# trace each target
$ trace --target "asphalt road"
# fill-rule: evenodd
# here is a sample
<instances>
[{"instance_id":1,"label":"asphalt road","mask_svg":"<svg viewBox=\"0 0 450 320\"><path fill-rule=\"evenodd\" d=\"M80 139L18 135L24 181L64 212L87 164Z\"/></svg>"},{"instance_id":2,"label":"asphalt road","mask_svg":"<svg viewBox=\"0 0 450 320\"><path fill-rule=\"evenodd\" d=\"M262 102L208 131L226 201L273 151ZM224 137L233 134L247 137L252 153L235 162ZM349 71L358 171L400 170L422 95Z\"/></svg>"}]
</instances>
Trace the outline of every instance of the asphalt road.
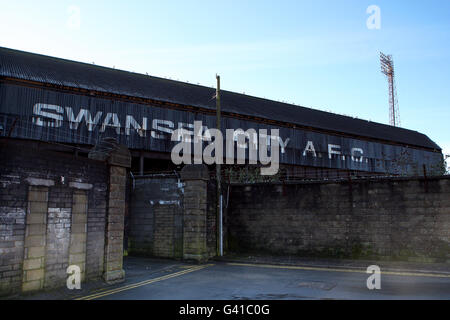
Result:
<instances>
[{"instance_id":1,"label":"asphalt road","mask_svg":"<svg viewBox=\"0 0 450 320\"><path fill-rule=\"evenodd\" d=\"M140 266L134 269L132 264L128 266L130 276L125 283L93 291L83 292L72 297L81 300L185 300L217 300L228 299L239 300L246 299L259 300L338 299L362 299L366 300L379 299L429 299L450 300L450 274L423 274L408 272L381 272L381 290L369 290L366 283L369 276L363 269L335 269L308 267L294 267L267 265L259 265L219 262L215 262L207 265L190 265L174 262L158 262L155 268L150 260L149 265L145 270Z\"/></svg>"}]
</instances>

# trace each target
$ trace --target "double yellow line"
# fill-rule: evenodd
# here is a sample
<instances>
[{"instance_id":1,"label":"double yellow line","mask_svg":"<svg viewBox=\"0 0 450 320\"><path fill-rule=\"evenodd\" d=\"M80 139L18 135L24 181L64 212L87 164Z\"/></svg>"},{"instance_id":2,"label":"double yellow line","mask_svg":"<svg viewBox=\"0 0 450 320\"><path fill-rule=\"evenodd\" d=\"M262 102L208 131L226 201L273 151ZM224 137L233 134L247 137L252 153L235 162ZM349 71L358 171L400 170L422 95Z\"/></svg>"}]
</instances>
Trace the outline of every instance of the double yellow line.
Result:
<instances>
[{"instance_id":1,"label":"double yellow line","mask_svg":"<svg viewBox=\"0 0 450 320\"><path fill-rule=\"evenodd\" d=\"M174 273L148 280L143 281L125 286L104 291L89 295L74 299L76 300L91 300L118 293L124 291L143 286L162 281L172 278L180 276L206 268L213 265L208 263L208 265L198 266L194 267Z\"/></svg>"},{"instance_id":2,"label":"double yellow line","mask_svg":"<svg viewBox=\"0 0 450 320\"><path fill-rule=\"evenodd\" d=\"M356 269L335 268L317 267L290 266L277 265L259 264L237 263L228 263L226 264L235 266L256 267L262 268L285 269L298 270L319 271L336 272L359 273L366 273L366 270ZM411 272L382 271L379 273L386 275L408 276L421 277L429 277L446 278L450 278L450 274L427 273Z\"/></svg>"}]
</instances>

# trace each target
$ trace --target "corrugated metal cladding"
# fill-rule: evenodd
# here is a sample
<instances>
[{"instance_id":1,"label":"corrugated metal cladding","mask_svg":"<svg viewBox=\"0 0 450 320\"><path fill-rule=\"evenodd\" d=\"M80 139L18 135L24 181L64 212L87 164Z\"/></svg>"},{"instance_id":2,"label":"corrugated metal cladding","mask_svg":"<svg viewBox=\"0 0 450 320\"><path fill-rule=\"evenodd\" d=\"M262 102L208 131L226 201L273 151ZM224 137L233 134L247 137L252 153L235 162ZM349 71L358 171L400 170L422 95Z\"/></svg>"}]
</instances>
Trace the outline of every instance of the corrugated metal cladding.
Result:
<instances>
[{"instance_id":1,"label":"corrugated metal cladding","mask_svg":"<svg viewBox=\"0 0 450 320\"><path fill-rule=\"evenodd\" d=\"M102 136L115 136L122 143L133 149L170 152L175 142L170 141L170 134L164 131L170 131L180 126L185 127L195 121L202 121L204 126L215 128L215 116L166 108L158 106L138 104L65 92L44 88L34 88L16 84L0 82L0 117L1 135L13 137L65 143L74 143L94 145ZM281 154L280 163L288 164L378 172L387 172L410 171L425 164L429 168L441 160L442 155L438 152L362 140L285 127L280 128L256 122L223 117L222 128L243 129L280 129L280 135L283 142L289 140L285 152ZM127 118L144 128L143 122L147 122L147 130L144 137L132 125L127 135ZM329 157L329 145L338 145L342 155ZM316 155L311 152L304 153L309 141L313 143ZM360 153L352 154L354 148L362 150L362 159ZM93 124L90 129L86 119L91 119ZM166 124L155 120L167 120ZM114 121L118 126L114 127Z\"/></svg>"},{"instance_id":2,"label":"corrugated metal cladding","mask_svg":"<svg viewBox=\"0 0 450 320\"><path fill-rule=\"evenodd\" d=\"M216 89L159 78L97 66L19 51L0 47L0 77L8 77L70 87L156 100L198 107L211 110L215 108L215 102L212 98ZM356 136L388 141L440 151L442 149L426 136L418 132L316 110L235 93L227 91L221 91L222 111L283 122L299 126L308 127Z\"/></svg>"}]
</instances>

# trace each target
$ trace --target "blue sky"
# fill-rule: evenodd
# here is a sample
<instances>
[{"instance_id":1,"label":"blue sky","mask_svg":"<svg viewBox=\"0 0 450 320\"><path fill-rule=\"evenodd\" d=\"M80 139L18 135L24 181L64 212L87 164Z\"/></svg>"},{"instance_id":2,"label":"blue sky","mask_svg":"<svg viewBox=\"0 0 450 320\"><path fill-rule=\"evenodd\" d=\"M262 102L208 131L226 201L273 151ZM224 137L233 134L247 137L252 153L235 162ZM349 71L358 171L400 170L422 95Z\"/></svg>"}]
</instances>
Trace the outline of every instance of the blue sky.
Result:
<instances>
[{"instance_id":1,"label":"blue sky","mask_svg":"<svg viewBox=\"0 0 450 320\"><path fill-rule=\"evenodd\" d=\"M215 86L215 73L221 74L223 89L254 95L384 123L389 123L387 82L381 73L378 58L379 50L394 56L401 123L403 127L425 133L450 154L450 24L450 0L409 1L360 0L322 1L156 1L1 1L0 7L0 46L8 47L132 71L210 86ZM381 29L367 29L366 22L370 15L365 12L369 5L377 5L381 11Z\"/></svg>"}]
</instances>

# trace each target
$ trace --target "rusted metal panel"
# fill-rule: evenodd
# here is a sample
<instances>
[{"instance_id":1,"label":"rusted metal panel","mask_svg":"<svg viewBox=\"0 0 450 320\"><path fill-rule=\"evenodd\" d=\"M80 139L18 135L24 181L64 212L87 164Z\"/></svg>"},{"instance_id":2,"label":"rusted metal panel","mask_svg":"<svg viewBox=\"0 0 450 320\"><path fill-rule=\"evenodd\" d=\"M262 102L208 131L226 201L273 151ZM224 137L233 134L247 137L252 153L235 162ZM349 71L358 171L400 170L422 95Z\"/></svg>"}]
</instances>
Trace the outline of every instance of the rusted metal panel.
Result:
<instances>
[{"instance_id":1,"label":"rusted metal panel","mask_svg":"<svg viewBox=\"0 0 450 320\"><path fill-rule=\"evenodd\" d=\"M215 110L214 88L212 88L175 81L83 63L34 54L0 47L0 77L17 79L61 87L67 87L77 90L142 99L150 99L169 103L195 107L211 111ZM418 132L395 127L299 106L250 96L222 90L221 95L222 112L284 123L308 128L337 133L342 133L356 137L363 137L440 150L438 146L425 135Z\"/></svg>"},{"instance_id":2,"label":"rusted metal panel","mask_svg":"<svg viewBox=\"0 0 450 320\"><path fill-rule=\"evenodd\" d=\"M0 115L1 135L5 136L63 143L94 145L103 137L113 137L131 149L170 153L175 143L171 141L170 136L174 129L185 128L192 131L193 121L201 121L206 128L215 128L215 116L211 115L170 109L159 106L137 104L40 88L33 88L10 84L0 83ZM223 132L227 129L279 129L281 142L287 146L280 152L280 162L285 164L375 172L403 173L421 169L424 164L430 169L442 159L442 153L419 149L315 132L299 129L280 127L223 116L222 123Z\"/></svg>"}]
</instances>

